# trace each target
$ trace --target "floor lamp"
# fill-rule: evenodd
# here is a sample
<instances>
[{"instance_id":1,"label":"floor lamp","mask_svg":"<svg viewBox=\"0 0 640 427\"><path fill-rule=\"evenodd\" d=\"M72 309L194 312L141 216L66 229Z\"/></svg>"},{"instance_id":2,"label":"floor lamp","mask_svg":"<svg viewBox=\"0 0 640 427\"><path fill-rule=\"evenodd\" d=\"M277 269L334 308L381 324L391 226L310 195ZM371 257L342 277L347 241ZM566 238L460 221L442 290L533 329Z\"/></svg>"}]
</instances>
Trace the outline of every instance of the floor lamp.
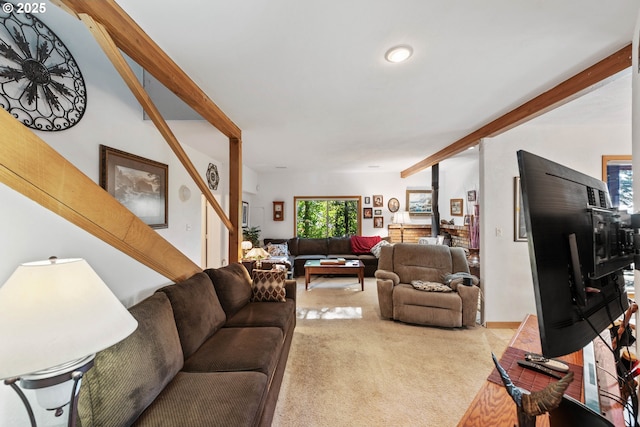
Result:
<instances>
[{"instance_id":1,"label":"floor lamp","mask_svg":"<svg viewBox=\"0 0 640 427\"><path fill-rule=\"evenodd\" d=\"M137 322L84 259L58 259L53 257L48 260L21 264L0 289L0 378L18 394L27 411L32 427L36 427L36 420L31 406L22 389L34 389L39 406L54 412L55 417L62 416L67 405L68 426L74 426L76 421L77 401L81 378L93 365L94 354L128 337L137 327Z\"/></svg>"}]
</instances>

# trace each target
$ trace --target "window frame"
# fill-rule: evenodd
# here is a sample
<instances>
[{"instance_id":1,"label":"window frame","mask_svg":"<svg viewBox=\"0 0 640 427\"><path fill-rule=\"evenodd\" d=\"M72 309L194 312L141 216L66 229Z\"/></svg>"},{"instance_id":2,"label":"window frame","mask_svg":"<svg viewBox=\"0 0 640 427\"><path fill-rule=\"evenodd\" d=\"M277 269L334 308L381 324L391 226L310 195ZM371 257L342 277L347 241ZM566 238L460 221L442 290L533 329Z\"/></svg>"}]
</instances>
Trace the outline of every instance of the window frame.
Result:
<instances>
[{"instance_id":1,"label":"window frame","mask_svg":"<svg viewBox=\"0 0 640 427\"><path fill-rule=\"evenodd\" d=\"M357 235L362 235L362 196L294 196L294 215L293 228L294 226L293 235L294 237L298 237L297 233L298 213L298 201L310 200L319 201L344 200L352 200L357 202L357 217Z\"/></svg>"}]
</instances>

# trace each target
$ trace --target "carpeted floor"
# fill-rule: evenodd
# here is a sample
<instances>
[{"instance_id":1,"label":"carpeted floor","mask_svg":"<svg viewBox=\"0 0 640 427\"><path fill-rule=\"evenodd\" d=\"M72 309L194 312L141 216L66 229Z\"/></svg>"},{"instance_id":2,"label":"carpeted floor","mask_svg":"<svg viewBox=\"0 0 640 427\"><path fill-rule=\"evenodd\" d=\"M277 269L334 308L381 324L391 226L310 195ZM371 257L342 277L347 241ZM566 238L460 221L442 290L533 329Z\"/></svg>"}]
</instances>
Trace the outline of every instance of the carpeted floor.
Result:
<instances>
[{"instance_id":1,"label":"carpeted floor","mask_svg":"<svg viewBox=\"0 0 640 427\"><path fill-rule=\"evenodd\" d=\"M298 320L273 422L273 427L314 426L455 426L493 367L491 353L502 354L514 331L489 329L479 327L455 330L408 325L380 319L375 279L367 277L363 293L355 277L314 277L307 292L304 288L304 278L298 278Z\"/></svg>"}]
</instances>

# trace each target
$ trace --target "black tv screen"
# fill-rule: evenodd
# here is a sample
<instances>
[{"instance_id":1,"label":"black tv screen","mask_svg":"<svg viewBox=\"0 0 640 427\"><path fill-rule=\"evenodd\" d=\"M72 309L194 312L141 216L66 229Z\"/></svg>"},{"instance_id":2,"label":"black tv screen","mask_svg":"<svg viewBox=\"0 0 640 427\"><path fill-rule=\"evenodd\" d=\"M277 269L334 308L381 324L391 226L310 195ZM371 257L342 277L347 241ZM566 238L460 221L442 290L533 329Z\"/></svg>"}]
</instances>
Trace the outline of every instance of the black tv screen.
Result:
<instances>
[{"instance_id":1,"label":"black tv screen","mask_svg":"<svg viewBox=\"0 0 640 427\"><path fill-rule=\"evenodd\" d=\"M633 262L633 237L628 216L613 209L606 184L600 180L525 151L517 151L522 197L522 206L526 228L542 351L546 357L562 356L582 349L627 309L628 303L622 271Z\"/></svg>"}]
</instances>

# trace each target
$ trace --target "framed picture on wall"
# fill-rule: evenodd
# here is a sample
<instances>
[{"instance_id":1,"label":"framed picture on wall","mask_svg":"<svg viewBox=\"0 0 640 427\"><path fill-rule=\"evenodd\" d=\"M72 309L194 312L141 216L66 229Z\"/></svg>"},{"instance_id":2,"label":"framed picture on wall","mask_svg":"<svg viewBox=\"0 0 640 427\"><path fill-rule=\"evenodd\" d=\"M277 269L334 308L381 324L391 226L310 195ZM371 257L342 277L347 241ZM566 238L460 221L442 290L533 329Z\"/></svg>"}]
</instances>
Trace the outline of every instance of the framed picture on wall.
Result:
<instances>
[{"instance_id":1,"label":"framed picture on wall","mask_svg":"<svg viewBox=\"0 0 640 427\"><path fill-rule=\"evenodd\" d=\"M369 196L365 196L364 199L364 203L365 205L369 205L371 202L371 198Z\"/></svg>"},{"instance_id":2,"label":"framed picture on wall","mask_svg":"<svg viewBox=\"0 0 640 427\"><path fill-rule=\"evenodd\" d=\"M104 189L134 214L149 226L156 229L168 227L168 165L109 147L100 144L100 186Z\"/></svg>"},{"instance_id":3,"label":"framed picture on wall","mask_svg":"<svg viewBox=\"0 0 640 427\"><path fill-rule=\"evenodd\" d=\"M375 209L374 211L374 215L376 215L377 216L382 215L382 210L380 209Z\"/></svg>"},{"instance_id":4,"label":"framed picture on wall","mask_svg":"<svg viewBox=\"0 0 640 427\"><path fill-rule=\"evenodd\" d=\"M242 223L241 227L249 227L249 203L244 201L242 203L242 213L241 217Z\"/></svg>"},{"instance_id":5,"label":"framed picture on wall","mask_svg":"<svg viewBox=\"0 0 640 427\"><path fill-rule=\"evenodd\" d=\"M406 203L407 211L412 215L432 215L432 190L406 190Z\"/></svg>"},{"instance_id":6,"label":"framed picture on wall","mask_svg":"<svg viewBox=\"0 0 640 427\"><path fill-rule=\"evenodd\" d=\"M453 216L463 216L463 200L464 199L461 198L457 199L450 199L450 214Z\"/></svg>"},{"instance_id":7,"label":"framed picture on wall","mask_svg":"<svg viewBox=\"0 0 640 427\"><path fill-rule=\"evenodd\" d=\"M377 216L373 218L374 220L374 228L383 228L383 217L381 216Z\"/></svg>"},{"instance_id":8,"label":"framed picture on wall","mask_svg":"<svg viewBox=\"0 0 640 427\"><path fill-rule=\"evenodd\" d=\"M383 196L381 195L374 195L373 198L373 206L376 207L383 207Z\"/></svg>"},{"instance_id":9,"label":"framed picture on wall","mask_svg":"<svg viewBox=\"0 0 640 427\"><path fill-rule=\"evenodd\" d=\"M514 241L520 241L525 242L528 240L527 235L525 222L524 215L521 205L522 196L520 184L520 177L515 177L514 180Z\"/></svg>"},{"instance_id":10,"label":"framed picture on wall","mask_svg":"<svg viewBox=\"0 0 640 427\"><path fill-rule=\"evenodd\" d=\"M370 207L367 207L363 208L363 218L364 218L368 219L373 218L373 209Z\"/></svg>"}]
</instances>

